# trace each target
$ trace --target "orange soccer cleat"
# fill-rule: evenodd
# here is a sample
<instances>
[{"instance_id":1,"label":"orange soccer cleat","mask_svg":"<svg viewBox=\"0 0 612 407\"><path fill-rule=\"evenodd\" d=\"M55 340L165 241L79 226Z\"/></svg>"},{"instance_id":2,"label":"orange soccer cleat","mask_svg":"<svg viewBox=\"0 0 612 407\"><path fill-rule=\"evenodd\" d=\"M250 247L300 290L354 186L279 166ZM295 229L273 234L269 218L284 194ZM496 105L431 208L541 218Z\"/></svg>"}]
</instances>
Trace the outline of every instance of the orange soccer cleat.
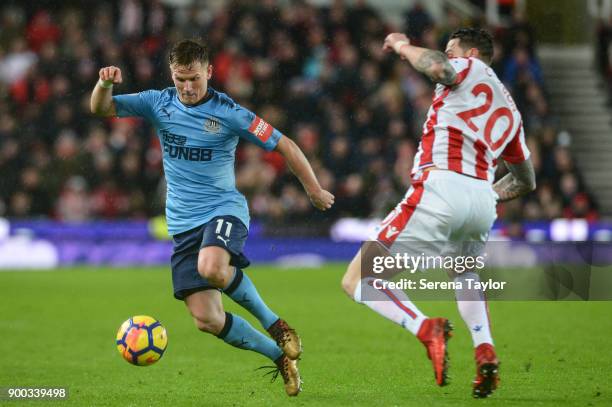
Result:
<instances>
[{"instance_id":1,"label":"orange soccer cleat","mask_svg":"<svg viewBox=\"0 0 612 407\"><path fill-rule=\"evenodd\" d=\"M497 358L493 345L487 343L483 343L476 348L475 353L475 357L477 368L476 377L473 383L473 396L476 398L487 398L493 391L497 389L500 380L498 373L500 364Z\"/></svg>"},{"instance_id":2,"label":"orange soccer cleat","mask_svg":"<svg viewBox=\"0 0 612 407\"><path fill-rule=\"evenodd\" d=\"M419 330L417 337L426 347L428 358L432 361L436 383L440 386L445 386L448 382L448 377L447 372L449 359L447 349L447 343L452 335L452 324L446 318L431 318L424 321Z\"/></svg>"}]
</instances>

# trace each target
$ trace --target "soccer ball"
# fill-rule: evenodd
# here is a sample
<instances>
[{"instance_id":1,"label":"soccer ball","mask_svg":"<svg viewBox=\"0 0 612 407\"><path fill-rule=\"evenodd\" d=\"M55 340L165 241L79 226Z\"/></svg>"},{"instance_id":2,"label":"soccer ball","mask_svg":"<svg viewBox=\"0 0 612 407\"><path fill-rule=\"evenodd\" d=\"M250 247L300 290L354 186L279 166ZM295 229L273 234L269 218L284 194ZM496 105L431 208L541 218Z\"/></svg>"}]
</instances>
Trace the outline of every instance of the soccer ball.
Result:
<instances>
[{"instance_id":1,"label":"soccer ball","mask_svg":"<svg viewBox=\"0 0 612 407\"><path fill-rule=\"evenodd\" d=\"M118 351L125 360L130 363L139 366L148 366L158 361L162 356L167 346L167 337L166 330L158 320L149 316L139 315L128 319L120 327L116 337L116 343Z\"/></svg>"}]
</instances>

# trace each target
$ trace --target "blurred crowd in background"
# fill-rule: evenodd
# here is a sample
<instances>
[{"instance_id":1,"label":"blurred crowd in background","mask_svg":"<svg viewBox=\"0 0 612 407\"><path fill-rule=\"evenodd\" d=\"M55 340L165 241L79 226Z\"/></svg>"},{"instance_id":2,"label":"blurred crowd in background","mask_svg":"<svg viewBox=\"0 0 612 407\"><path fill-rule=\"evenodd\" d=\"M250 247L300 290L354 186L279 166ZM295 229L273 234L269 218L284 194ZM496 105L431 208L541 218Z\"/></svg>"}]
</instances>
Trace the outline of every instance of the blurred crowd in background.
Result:
<instances>
[{"instance_id":1,"label":"blurred crowd in background","mask_svg":"<svg viewBox=\"0 0 612 407\"><path fill-rule=\"evenodd\" d=\"M597 36L596 49L597 66L602 76L604 84L608 89L609 95L609 105L612 106L612 1L608 0L607 5L608 6L602 5L601 9L593 10L593 14L597 13L595 17L596 18L597 28L596 32Z\"/></svg>"},{"instance_id":2,"label":"blurred crowd in background","mask_svg":"<svg viewBox=\"0 0 612 407\"><path fill-rule=\"evenodd\" d=\"M459 27L482 23L466 20L450 9L442 20L436 22L418 2L404 13L405 27L391 27L375 8L360 0L349 6L338 0L326 9L297 0L285 7L275 0L230 2L215 13L201 7L172 9L155 0L122 0L114 2L95 2L88 8L70 7L70 1L41 9L32 4L0 6L0 215L16 218L52 218L70 221L117 218L144 218L163 213L165 187L159 143L152 128L139 119L98 119L89 113L89 96L102 66L117 65L123 70L124 83L115 87L115 94L172 86L166 62L168 48L175 40L196 36L205 39L212 50L213 78L210 85L256 113L297 142L311 162L324 187L336 194L336 204L330 212L317 214L278 154L241 142L237 152L236 177L238 189L248 197L253 217L269 224L294 224L304 221L332 221L340 217L383 217L401 199L409 184L409 174L425 118L432 99L433 85L405 62L380 50L386 34L395 29L404 30L417 45L443 50L449 35ZM499 218L507 221L546 220L561 217L597 218L596 206L585 189L568 148L569 139L550 112L542 73L535 54L534 30L517 11L504 27L489 27L495 38L494 68L519 105L538 178L538 190L524 199L499 205Z\"/></svg>"}]
</instances>

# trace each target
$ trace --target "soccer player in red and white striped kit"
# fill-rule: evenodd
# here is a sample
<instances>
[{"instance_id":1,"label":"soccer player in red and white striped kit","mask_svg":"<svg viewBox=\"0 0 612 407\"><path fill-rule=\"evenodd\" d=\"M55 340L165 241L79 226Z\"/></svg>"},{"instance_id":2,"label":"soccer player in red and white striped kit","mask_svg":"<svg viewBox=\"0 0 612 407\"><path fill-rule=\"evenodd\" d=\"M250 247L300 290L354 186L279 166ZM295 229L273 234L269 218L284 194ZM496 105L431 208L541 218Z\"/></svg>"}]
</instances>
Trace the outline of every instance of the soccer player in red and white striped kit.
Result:
<instances>
[{"instance_id":1,"label":"soccer player in red and white striped kit","mask_svg":"<svg viewBox=\"0 0 612 407\"><path fill-rule=\"evenodd\" d=\"M374 257L404 252L409 246L432 245L438 254L481 255L496 216L496 203L519 197L535 190L535 175L526 144L521 116L511 96L489 65L493 55L492 37L482 29L462 28L451 35L445 53L413 46L405 35L400 33L388 34L382 49L394 52L437 84L411 175L411 185L404 198L381 224L375 238L365 243L350 264L342 281L342 287L350 297L415 334L427 349L427 355L431 359L437 384L443 386L447 381L447 344L452 326L446 318L429 318L421 312L402 290L385 288L373 283L374 278L370 270L362 270L362 265L371 265ZM492 340L486 300L481 290L457 290L456 295L459 311L472 335L477 369L473 387L473 397L487 397L497 388L499 363ZM480 281L475 270L460 273L450 270L451 277L466 288L468 279ZM495 171L500 159L504 161L510 173L493 184Z\"/></svg>"}]
</instances>

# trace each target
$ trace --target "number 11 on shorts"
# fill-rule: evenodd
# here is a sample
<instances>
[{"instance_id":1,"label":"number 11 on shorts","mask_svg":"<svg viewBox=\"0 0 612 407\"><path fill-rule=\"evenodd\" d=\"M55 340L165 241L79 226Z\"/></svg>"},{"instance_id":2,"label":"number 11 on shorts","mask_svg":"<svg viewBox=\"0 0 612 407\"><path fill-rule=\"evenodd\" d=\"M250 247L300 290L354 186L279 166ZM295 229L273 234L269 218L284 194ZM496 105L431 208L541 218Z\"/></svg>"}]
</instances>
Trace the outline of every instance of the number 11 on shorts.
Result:
<instances>
[{"instance_id":1,"label":"number 11 on shorts","mask_svg":"<svg viewBox=\"0 0 612 407\"><path fill-rule=\"evenodd\" d=\"M233 225L232 224L232 223L223 219L219 219L215 222L217 222L217 226L214 232L218 235L222 234L222 230L224 222L226 224L225 235L228 239L230 236L231 230Z\"/></svg>"}]
</instances>

